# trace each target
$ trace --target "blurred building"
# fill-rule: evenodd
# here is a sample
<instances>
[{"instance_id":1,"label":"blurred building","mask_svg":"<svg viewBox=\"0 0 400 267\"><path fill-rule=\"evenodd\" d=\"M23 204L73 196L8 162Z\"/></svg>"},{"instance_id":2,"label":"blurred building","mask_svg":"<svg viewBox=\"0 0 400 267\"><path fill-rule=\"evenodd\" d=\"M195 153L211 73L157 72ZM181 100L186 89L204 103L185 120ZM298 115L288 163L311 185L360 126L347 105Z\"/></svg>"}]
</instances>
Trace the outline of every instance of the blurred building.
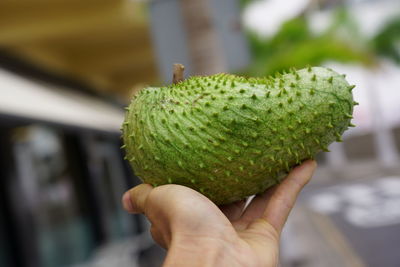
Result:
<instances>
[{"instance_id":1,"label":"blurred building","mask_svg":"<svg viewBox=\"0 0 400 267\"><path fill-rule=\"evenodd\" d=\"M44 0L31 1L27 0L19 1L5 0L0 2L0 53L2 62L8 61L8 65L17 65L21 60L24 65L28 64L54 76L68 79L91 88L99 94L118 96L122 100L129 96L129 92L134 84L152 82L157 81L156 60L152 47L148 18L145 11L146 6L136 1L119 0L115 1L109 0L70 1L58 0L54 1Z\"/></svg>"},{"instance_id":2,"label":"blurred building","mask_svg":"<svg viewBox=\"0 0 400 267\"><path fill-rule=\"evenodd\" d=\"M123 159L119 130L124 114L121 103L127 103L136 84L157 82L156 60L153 52L148 20L143 4L133 1L44 1L5 1L0 2L0 174L1 199L0 214L0 266L68 266L89 261L98 249L131 237L138 237L135 242L143 244L130 252L137 256L148 247L148 235L139 235L147 232L146 222L139 217L126 214L122 209L120 199L124 191L138 182ZM132 263L139 262L139 258L131 258Z\"/></svg>"},{"instance_id":3,"label":"blurred building","mask_svg":"<svg viewBox=\"0 0 400 267\"><path fill-rule=\"evenodd\" d=\"M170 83L172 64L178 62L186 65L186 75L202 74L241 69L249 62L249 52L239 24L239 1L145 1L123 0L36 0L0 1L0 238L0 266L52 267L67 266L160 266L164 253L153 244L148 231L148 222L141 216L130 215L122 210L120 200L123 192L139 182L125 161L120 138L120 129L124 116L123 108L136 91L149 84Z\"/></svg>"}]
</instances>

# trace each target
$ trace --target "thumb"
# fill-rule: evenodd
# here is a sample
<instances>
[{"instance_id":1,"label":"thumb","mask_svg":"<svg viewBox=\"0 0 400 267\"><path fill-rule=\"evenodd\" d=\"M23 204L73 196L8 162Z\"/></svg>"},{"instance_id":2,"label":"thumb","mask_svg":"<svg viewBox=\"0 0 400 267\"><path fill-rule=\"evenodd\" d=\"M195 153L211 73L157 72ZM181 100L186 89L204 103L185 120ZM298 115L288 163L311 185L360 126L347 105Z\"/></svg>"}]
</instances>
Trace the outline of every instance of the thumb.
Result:
<instances>
[{"instance_id":1,"label":"thumb","mask_svg":"<svg viewBox=\"0 0 400 267\"><path fill-rule=\"evenodd\" d=\"M211 234L218 231L227 226L232 226L217 206L204 196L196 191L187 187L173 184L159 186L155 188L147 184L141 184L128 191L123 198L123 204L126 210L133 213L144 213L154 226L160 231L169 235L179 232L179 233L192 235L203 232L207 232Z\"/></svg>"}]
</instances>

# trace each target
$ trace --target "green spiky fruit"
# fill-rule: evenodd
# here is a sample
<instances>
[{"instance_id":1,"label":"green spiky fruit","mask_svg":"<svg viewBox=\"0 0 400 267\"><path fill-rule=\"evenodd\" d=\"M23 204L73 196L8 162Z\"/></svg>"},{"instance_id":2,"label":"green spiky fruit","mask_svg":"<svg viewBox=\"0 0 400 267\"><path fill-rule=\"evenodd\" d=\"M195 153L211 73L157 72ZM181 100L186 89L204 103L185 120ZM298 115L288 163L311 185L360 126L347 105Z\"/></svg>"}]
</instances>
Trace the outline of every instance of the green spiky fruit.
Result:
<instances>
[{"instance_id":1,"label":"green spiky fruit","mask_svg":"<svg viewBox=\"0 0 400 267\"><path fill-rule=\"evenodd\" d=\"M351 125L353 106L352 88L343 76L327 68L313 67L264 79L248 79L231 75L221 74L205 77L193 77L177 84L159 88L146 88L135 97L128 108L123 126L123 137L126 156L137 175L145 182L156 186L170 183L188 186L202 193L217 204L230 203L261 192L279 182L292 167L309 158L313 158L318 151L327 150L327 146L334 141L340 141L342 133Z\"/></svg>"}]
</instances>

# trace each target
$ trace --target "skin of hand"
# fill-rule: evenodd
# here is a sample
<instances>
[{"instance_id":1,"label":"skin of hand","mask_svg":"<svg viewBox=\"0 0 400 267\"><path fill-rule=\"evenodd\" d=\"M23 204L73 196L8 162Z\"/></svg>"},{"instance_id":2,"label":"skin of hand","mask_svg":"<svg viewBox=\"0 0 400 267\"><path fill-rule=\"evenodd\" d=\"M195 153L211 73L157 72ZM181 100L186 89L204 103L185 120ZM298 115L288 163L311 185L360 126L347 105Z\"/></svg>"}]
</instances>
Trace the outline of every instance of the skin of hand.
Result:
<instances>
[{"instance_id":1,"label":"skin of hand","mask_svg":"<svg viewBox=\"0 0 400 267\"><path fill-rule=\"evenodd\" d=\"M253 266L274 267L278 265L279 255L279 242L282 229L301 189L308 183L316 167L316 161L308 160L291 171L287 177L279 184L267 190L263 194L257 195L245 209L245 201L218 207L203 195L187 187L176 185L165 185L154 188L147 184L138 185L125 193L122 199L124 208L131 213L144 213L151 222L151 233L154 240L161 246L168 250L166 258L163 266Z\"/></svg>"}]
</instances>

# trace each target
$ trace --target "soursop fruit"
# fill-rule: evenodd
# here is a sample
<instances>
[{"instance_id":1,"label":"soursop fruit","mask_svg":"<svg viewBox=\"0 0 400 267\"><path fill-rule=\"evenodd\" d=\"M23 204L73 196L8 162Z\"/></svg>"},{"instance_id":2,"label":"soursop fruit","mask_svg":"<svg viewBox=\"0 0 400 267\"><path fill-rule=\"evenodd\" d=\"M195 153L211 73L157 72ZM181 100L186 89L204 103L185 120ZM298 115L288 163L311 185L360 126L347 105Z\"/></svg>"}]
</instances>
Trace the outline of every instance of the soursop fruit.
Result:
<instances>
[{"instance_id":1,"label":"soursop fruit","mask_svg":"<svg viewBox=\"0 0 400 267\"><path fill-rule=\"evenodd\" d=\"M346 81L344 75L340 75L333 70L321 67L310 67L266 78L245 78L227 74L218 74L210 76L192 77L177 84L158 88L150 87L143 90L133 99L127 110L122 129L126 156L137 175L145 182L156 186L166 184L178 184L187 186L200 192L217 204L230 203L261 192L280 182L293 167L305 160L314 157L320 150L327 151L327 146L334 141L340 141L342 133L349 127L354 104L352 93L353 86Z\"/></svg>"}]
</instances>

